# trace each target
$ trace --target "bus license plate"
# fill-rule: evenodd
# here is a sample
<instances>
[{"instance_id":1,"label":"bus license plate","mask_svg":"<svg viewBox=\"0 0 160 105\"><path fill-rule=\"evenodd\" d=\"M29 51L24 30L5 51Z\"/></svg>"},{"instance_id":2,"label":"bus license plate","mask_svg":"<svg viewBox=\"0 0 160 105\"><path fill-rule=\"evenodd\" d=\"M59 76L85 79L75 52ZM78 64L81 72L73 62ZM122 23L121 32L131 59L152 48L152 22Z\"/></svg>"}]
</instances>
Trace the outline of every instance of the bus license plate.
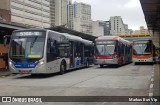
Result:
<instances>
[{"instance_id":1,"label":"bus license plate","mask_svg":"<svg viewBox=\"0 0 160 105\"><path fill-rule=\"evenodd\" d=\"M19 70L20 74L29 74L29 71L27 70L20 70L20 72Z\"/></svg>"}]
</instances>

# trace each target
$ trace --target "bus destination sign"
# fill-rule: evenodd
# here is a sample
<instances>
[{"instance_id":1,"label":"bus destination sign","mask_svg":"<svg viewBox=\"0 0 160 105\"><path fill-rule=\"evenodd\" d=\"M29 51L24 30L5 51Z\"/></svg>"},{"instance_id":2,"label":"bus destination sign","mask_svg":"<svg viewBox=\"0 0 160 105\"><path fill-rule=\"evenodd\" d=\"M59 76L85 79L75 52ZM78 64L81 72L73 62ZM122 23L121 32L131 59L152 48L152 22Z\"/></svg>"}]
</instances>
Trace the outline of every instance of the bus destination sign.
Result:
<instances>
[{"instance_id":1,"label":"bus destination sign","mask_svg":"<svg viewBox=\"0 0 160 105\"><path fill-rule=\"evenodd\" d=\"M112 41L97 41L96 44L114 44L116 42Z\"/></svg>"},{"instance_id":2,"label":"bus destination sign","mask_svg":"<svg viewBox=\"0 0 160 105\"><path fill-rule=\"evenodd\" d=\"M42 32L17 32L15 36L42 36Z\"/></svg>"}]
</instances>

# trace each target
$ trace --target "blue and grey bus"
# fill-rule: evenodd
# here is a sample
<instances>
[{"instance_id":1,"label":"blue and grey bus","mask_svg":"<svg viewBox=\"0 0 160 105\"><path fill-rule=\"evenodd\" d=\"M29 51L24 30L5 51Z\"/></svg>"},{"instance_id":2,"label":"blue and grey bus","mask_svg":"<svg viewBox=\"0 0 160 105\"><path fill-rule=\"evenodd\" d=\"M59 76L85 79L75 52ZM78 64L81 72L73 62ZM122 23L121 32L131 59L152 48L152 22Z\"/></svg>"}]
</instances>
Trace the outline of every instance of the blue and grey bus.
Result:
<instances>
[{"instance_id":1,"label":"blue and grey bus","mask_svg":"<svg viewBox=\"0 0 160 105\"><path fill-rule=\"evenodd\" d=\"M58 72L61 74L65 73L67 69L68 70L83 67L88 67L93 61L94 45L92 41L89 41L77 36L71 35L67 33L61 33L49 30L41 29L28 29L24 30L17 30L12 33L10 41L9 55L9 68L13 73L24 74L46 74Z\"/></svg>"}]
</instances>

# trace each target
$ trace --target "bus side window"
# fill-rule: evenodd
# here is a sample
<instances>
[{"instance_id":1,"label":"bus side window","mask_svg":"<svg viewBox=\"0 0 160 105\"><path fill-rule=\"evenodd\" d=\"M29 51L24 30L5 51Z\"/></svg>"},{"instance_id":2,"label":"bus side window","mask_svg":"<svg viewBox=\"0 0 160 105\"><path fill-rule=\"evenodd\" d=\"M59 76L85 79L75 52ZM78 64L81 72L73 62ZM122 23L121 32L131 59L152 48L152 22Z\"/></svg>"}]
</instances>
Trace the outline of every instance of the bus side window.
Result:
<instances>
[{"instance_id":1,"label":"bus side window","mask_svg":"<svg viewBox=\"0 0 160 105\"><path fill-rule=\"evenodd\" d=\"M124 54L124 45L120 42L119 41L118 48L118 52L120 56L123 56Z\"/></svg>"},{"instance_id":2,"label":"bus side window","mask_svg":"<svg viewBox=\"0 0 160 105\"><path fill-rule=\"evenodd\" d=\"M56 41L49 38L47 42L47 62L54 61L52 60L56 59L57 55L58 57L57 50L56 43L57 45Z\"/></svg>"},{"instance_id":3,"label":"bus side window","mask_svg":"<svg viewBox=\"0 0 160 105\"><path fill-rule=\"evenodd\" d=\"M51 40L49 38L47 41L47 62L51 61L50 57L51 55L51 49L50 44L51 46Z\"/></svg>"},{"instance_id":4,"label":"bus side window","mask_svg":"<svg viewBox=\"0 0 160 105\"><path fill-rule=\"evenodd\" d=\"M83 50L82 51L81 43L75 42L75 48L74 46L75 52L75 57L80 57Z\"/></svg>"},{"instance_id":5,"label":"bus side window","mask_svg":"<svg viewBox=\"0 0 160 105\"><path fill-rule=\"evenodd\" d=\"M118 54L121 55L121 51L122 47L120 42L118 42Z\"/></svg>"}]
</instances>

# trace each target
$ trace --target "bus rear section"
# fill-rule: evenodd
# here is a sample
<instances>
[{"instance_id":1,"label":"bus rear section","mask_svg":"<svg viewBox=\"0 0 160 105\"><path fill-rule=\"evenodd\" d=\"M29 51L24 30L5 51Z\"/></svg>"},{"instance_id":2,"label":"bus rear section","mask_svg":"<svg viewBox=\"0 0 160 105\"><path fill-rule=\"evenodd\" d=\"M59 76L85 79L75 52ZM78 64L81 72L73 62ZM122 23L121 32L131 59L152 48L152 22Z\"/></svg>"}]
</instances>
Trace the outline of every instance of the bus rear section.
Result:
<instances>
[{"instance_id":1,"label":"bus rear section","mask_svg":"<svg viewBox=\"0 0 160 105\"><path fill-rule=\"evenodd\" d=\"M154 59L154 47L151 40L136 40L138 41L133 41L133 45L132 49L133 47L132 56L133 61L135 64L140 63L145 63L146 62L153 63Z\"/></svg>"},{"instance_id":2,"label":"bus rear section","mask_svg":"<svg viewBox=\"0 0 160 105\"><path fill-rule=\"evenodd\" d=\"M104 38L100 37L102 38L97 38L95 41L95 63L96 65L100 65L100 67L103 67L105 65L121 65L131 62L131 46L129 42L122 39L122 38L114 36L111 37L105 36L102 37Z\"/></svg>"}]
</instances>

